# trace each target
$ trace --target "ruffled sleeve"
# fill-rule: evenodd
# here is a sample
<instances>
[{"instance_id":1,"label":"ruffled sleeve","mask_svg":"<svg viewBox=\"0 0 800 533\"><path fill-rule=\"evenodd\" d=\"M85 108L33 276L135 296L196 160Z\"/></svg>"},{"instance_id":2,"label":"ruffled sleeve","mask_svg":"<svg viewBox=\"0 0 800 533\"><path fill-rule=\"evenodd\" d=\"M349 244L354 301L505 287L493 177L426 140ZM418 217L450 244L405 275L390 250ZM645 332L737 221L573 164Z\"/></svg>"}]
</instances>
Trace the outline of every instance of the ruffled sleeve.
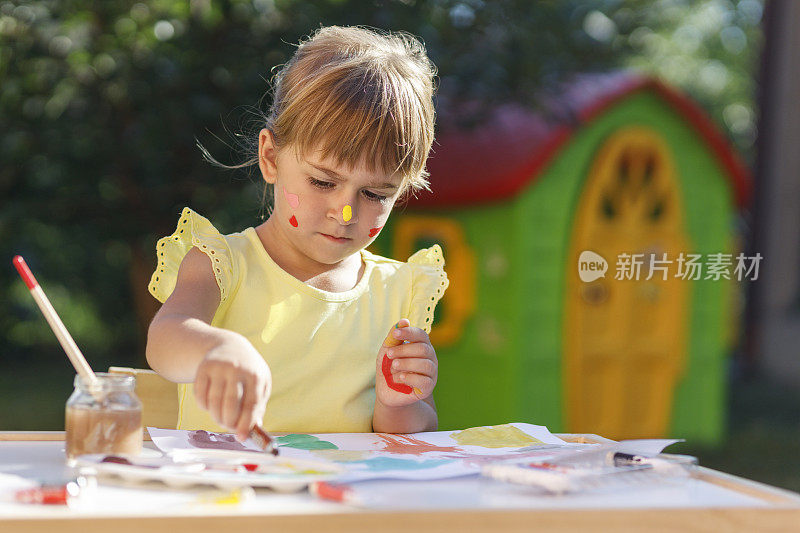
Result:
<instances>
[{"instance_id":1,"label":"ruffled sleeve","mask_svg":"<svg viewBox=\"0 0 800 533\"><path fill-rule=\"evenodd\" d=\"M152 276L148 288L150 293L162 303L168 298L175 288L179 267L184 257L193 246L210 257L215 278L220 291L221 302L224 302L230 293L233 285L233 260L231 251L224 236L205 218L188 208L184 208L175 231L172 235L160 239L156 246L158 265Z\"/></svg>"},{"instance_id":2,"label":"ruffled sleeve","mask_svg":"<svg viewBox=\"0 0 800 533\"><path fill-rule=\"evenodd\" d=\"M429 248L419 250L410 257L407 263L412 269L412 284L411 305L409 313L409 319L412 325L419 327L430 333L433 320L435 308L450 283L444 270L444 259L441 247L437 244Z\"/></svg>"}]
</instances>

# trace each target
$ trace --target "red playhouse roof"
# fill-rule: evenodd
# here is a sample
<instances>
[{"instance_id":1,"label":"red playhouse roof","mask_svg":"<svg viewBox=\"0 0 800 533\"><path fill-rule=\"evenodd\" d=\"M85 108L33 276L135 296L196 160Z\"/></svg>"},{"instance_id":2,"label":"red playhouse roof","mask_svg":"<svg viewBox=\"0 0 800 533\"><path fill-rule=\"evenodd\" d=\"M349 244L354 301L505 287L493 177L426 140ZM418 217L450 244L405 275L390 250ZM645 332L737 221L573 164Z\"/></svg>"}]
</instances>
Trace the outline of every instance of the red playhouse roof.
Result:
<instances>
[{"instance_id":1,"label":"red playhouse roof","mask_svg":"<svg viewBox=\"0 0 800 533\"><path fill-rule=\"evenodd\" d=\"M688 97L656 79L626 72L582 75L563 87L556 98L542 102L548 116L517 104L498 105L486 122L470 130L461 130L452 126L442 125L428 162L432 192L423 191L407 202L409 208L446 207L485 203L509 198L537 179L551 159L582 125L609 109L623 98L640 91L651 91L658 95L688 122L706 142L708 147L725 170L739 208L748 205L752 188L750 171L701 108Z\"/></svg>"}]
</instances>

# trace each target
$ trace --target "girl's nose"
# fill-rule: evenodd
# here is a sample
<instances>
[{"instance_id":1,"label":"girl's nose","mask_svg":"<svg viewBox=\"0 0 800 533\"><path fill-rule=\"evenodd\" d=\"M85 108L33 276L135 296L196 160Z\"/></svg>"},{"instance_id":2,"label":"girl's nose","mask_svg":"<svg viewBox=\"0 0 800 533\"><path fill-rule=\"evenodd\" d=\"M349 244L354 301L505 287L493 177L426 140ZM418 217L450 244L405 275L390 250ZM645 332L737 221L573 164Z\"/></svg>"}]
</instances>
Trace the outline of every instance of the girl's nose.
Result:
<instances>
[{"instance_id":1,"label":"girl's nose","mask_svg":"<svg viewBox=\"0 0 800 533\"><path fill-rule=\"evenodd\" d=\"M341 225L350 225L357 222L357 214L351 203L347 203L337 207L332 210L331 214Z\"/></svg>"}]
</instances>

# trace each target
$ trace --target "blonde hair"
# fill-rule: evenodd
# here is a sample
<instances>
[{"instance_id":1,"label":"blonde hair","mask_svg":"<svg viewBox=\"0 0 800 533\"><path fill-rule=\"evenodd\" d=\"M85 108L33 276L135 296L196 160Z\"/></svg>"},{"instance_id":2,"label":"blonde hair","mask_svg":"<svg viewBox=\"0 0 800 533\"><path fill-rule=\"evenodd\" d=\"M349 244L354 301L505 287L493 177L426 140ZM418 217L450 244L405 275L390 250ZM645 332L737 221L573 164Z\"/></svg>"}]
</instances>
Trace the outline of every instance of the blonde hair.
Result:
<instances>
[{"instance_id":1,"label":"blonde hair","mask_svg":"<svg viewBox=\"0 0 800 533\"><path fill-rule=\"evenodd\" d=\"M433 142L435 114L433 100L436 69L427 56L424 45L411 34L382 32L368 28L331 26L321 28L299 45L294 55L273 78L273 102L265 121L277 147L293 146L299 155L319 150L323 159L330 158L352 169L361 162L371 171L379 170L388 175L402 174L402 190L428 189L426 161ZM249 166L259 161L257 153L244 163L230 168Z\"/></svg>"}]
</instances>

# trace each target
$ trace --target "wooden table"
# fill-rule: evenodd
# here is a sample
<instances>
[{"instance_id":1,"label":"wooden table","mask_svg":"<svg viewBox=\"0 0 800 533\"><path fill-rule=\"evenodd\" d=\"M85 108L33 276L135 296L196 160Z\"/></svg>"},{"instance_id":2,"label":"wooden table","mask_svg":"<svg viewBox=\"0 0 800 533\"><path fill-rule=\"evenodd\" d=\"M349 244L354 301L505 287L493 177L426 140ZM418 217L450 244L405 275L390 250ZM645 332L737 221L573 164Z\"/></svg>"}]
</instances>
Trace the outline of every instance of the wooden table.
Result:
<instances>
[{"instance_id":1,"label":"wooden table","mask_svg":"<svg viewBox=\"0 0 800 533\"><path fill-rule=\"evenodd\" d=\"M410 532L439 531L712 531L716 533L728 531L796 531L800 522L800 495L702 467L691 480L663 487L639 487L613 493L560 496L546 496L527 488L475 477L428 482L384 481L362 482L382 503L368 510L319 500L306 493L280 494L258 489L255 498L234 506L209 503L210 489L172 489L159 485L137 487L100 483L94 495L77 508L0 503L0 529L3 533L54 532L124 532L273 531L353 532L398 531ZM0 432L0 472L42 480L68 476L71 471L64 465L63 432ZM558 435L572 441L582 437Z\"/></svg>"}]
</instances>

